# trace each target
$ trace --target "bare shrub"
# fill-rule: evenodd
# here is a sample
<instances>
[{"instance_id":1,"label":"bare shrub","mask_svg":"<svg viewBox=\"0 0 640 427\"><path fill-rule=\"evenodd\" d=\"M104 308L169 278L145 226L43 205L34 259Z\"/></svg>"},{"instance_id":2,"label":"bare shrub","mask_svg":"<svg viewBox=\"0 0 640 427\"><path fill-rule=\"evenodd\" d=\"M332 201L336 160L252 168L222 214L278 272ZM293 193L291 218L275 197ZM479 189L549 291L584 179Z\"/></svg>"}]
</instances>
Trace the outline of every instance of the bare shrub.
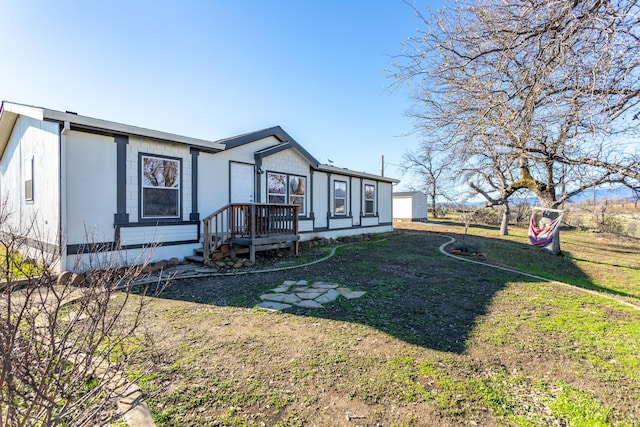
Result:
<instances>
[{"instance_id":1,"label":"bare shrub","mask_svg":"<svg viewBox=\"0 0 640 427\"><path fill-rule=\"evenodd\" d=\"M0 426L80 426L97 424L113 406L115 397L124 390L126 381L118 372L129 354L140 344L139 325L147 299L143 289L137 295L132 292L135 281L141 277L145 262L119 269L114 263L115 256L102 256L93 260L91 269L80 275L62 275L56 284L54 270L59 254L50 253L38 242L36 229L17 230L8 225L9 214L4 208L6 204L0 204L0 351L2 357L0 369ZM26 250L30 259L22 255Z\"/></svg>"},{"instance_id":2,"label":"bare shrub","mask_svg":"<svg viewBox=\"0 0 640 427\"><path fill-rule=\"evenodd\" d=\"M481 224L498 226L500 223L500 217L498 212L494 208L490 207L483 208L479 208L474 210L472 214L472 222Z\"/></svg>"}]
</instances>

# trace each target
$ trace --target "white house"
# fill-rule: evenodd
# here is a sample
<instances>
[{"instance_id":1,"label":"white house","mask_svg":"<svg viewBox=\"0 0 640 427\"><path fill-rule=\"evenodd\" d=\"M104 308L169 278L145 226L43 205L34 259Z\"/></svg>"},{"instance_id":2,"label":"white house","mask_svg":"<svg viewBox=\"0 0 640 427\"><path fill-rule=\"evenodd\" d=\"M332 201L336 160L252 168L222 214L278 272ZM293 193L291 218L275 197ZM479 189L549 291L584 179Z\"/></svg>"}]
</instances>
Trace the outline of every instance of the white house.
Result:
<instances>
[{"instance_id":1,"label":"white house","mask_svg":"<svg viewBox=\"0 0 640 427\"><path fill-rule=\"evenodd\" d=\"M152 261L191 255L207 241L204 252L217 250L224 239L255 237L262 233L262 248L279 247L276 232L295 233L294 241L320 238L392 231L392 187L398 180L321 164L279 126L216 141L202 140L54 110L3 101L0 110L0 198L12 214L10 224L21 228L34 219L38 233L31 236L32 242L59 256L59 270L71 269L87 254L119 252L130 263L150 245L154 245Z\"/></svg>"},{"instance_id":2,"label":"white house","mask_svg":"<svg viewBox=\"0 0 640 427\"><path fill-rule=\"evenodd\" d=\"M427 195L419 191L411 191L407 192L393 192L393 215L394 221L426 221L428 217L428 208Z\"/></svg>"}]
</instances>

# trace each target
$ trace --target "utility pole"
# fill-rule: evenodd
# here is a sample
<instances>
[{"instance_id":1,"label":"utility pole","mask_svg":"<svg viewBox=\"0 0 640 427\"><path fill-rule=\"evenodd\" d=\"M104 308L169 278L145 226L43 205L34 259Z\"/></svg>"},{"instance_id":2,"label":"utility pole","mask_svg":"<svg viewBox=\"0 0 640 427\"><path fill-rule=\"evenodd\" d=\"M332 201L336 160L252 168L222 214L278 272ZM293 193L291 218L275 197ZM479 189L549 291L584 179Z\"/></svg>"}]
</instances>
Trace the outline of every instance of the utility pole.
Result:
<instances>
[{"instance_id":1,"label":"utility pole","mask_svg":"<svg viewBox=\"0 0 640 427\"><path fill-rule=\"evenodd\" d=\"M382 155L381 162L381 176L384 177L384 155Z\"/></svg>"}]
</instances>

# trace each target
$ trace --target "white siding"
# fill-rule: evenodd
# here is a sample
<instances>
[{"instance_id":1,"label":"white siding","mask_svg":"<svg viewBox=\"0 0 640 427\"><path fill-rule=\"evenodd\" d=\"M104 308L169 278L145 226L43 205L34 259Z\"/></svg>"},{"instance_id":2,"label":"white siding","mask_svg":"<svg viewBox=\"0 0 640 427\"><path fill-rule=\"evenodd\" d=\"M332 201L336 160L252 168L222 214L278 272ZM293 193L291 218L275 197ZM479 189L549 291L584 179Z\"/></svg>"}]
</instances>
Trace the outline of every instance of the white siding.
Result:
<instances>
[{"instance_id":1,"label":"white siding","mask_svg":"<svg viewBox=\"0 0 640 427\"><path fill-rule=\"evenodd\" d=\"M315 228L323 228L328 226L327 221L327 213L329 208L328 203L326 186L327 184L327 174L322 172L314 172L313 177L313 205L315 217Z\"/></svg>"},{"instance_id":2,"label":"white siding","mask_svg":"<svg viewBox=\"0 0 640 427\"><path fill-rule=\"evenodd\" d=\"M263 159L262 168L263 170L271 172L280 172L304 176L308 176L310 171L308 160L292 149L288 149L276 153Z\"/></svg>"},{"instance_id":3,"label":"white siding","mask_svg":"<svg viewBox=\"0 0 640 427\"><path fill-rule=\"evenodd\" d=\"M362 217L361 220L361 225L364 227L373 226L378 225L379 221L379 218L377 217Z\"/></svg>"},{"instance_id":4,"label":"white siding","mask_svg":"<svg viewBox=\"0 0 640 427\"><path fill-rule=\"evenodd\" d=\"M300 220L299 223L299 232L308 232L313 230L314 225L312 220Z\"/></svg>"},{"instance_id":5,"label":"white siding","mask_svg":"<svg viewBox=\"0 0 640 427\"><path fill-rule=\"evenodd\" d=\"M183 245L177 245L154 247L147 247L139 249L131 249L114 252L103 252L91 254L68 255L65 269L73 271L85 271L90 264L94 266L99 265L119 265L117 266L142 264L146 262L156 262L162 260L167 260L174 257L181 259L188 255L192 255L195 248L202 245L194 244L187 244Z\"/></svg>"},{"instance_id":6,"label":"white siding","mask_svg":"<svg viewBox=\"0 0 640 427\"><path fill-rule=\"evenodd\" d=\"M352 222L351 218L332 218L330 221L330 228L332 229L349 228L352 226Z\"/></svg>"},{"instance_id":7,"label":"white siding","mask_svg":"<svg viewBox=\"0 0 640 427\"><path fill-rule=\"evenodd\" d=\"M248 164L255 165L254 155L256 151L271 147L281 142L274 137L269 137L261 140L217 153L200 152L198 159L198 208L201 218L210 215L230 202L230 194L229 170L231 161ZM260 185L266 188L265 174L260 174ZM264 188L262 192L263 200L258 200L254 197L255 202L264 202Z\"/></svg>"},{"instance_id":8,"label":"white siding","mask_svg":"<svg viewBox=\"0 0 640 427\"><path fill-rule=\"evenodd\" d=\"M375 226L363 228L355 227L357 228L338 229L332 230L301 234L301 241L305 241L312 240L316 238L335 238L347 236L361 235L364 234L389 232L393 231L392 225L385 225L383 226Z\"/></svg>"},{"instance_id":9,"label":"white siding","mask_svg":"<svg viewBox=\"0 0 640 427\"><path fill-rule=\"evenodd\" d=\"M59 214L60 210L59 197L59 125L53 122L43 121L21 116L17 120L0 162L0 201L6 200L10 216L9 221L11 225L22 231L31 228L30 237L41 242L57 245L59 236ZM33 200L29 201L25 200L25 181L29 173L33 180Z\"/></svg>"},{"instance_id":10,"label":"white siding","mask_svg":"<svg viewBox=\"0 0 640 427\"><path fill-rule=\"evenodd\" d=\"M350 188L352 193L350 198L352 205L353 221L354 225L361 225L361 216L363 213L362 197L363 191L363 186L362 179L358 178L353 178L351 184Z\"/></svg>"},{"instance_id":11,"label":"white siding","mask_svg":"<svg viewBox=\"0 0 640 427\"><path fill-rule=\"evenodd\" d=\"M414 195L413 200L413 214L412 219L427 219L427 196L423 193L419 192Z\"/></svg>"},{"instance_id":12,"label":"white siding","mask_svg":"<svg viewBox=\"0 0 640 427\"><path fill-rule=\"evenodd\" d=\"M187 241L197 239L197 225L193 224L187 224L183 225L160 226L154 227L122 227L120 232L122 246L146 244L150 242L161 243Z\"/></svg>"},{"instance_id":13,"label":"white siding","mask_svg":"<svg viewBox=\"0 0 640 427\"><path fill-rule=\"evenodd\" d=\"M388 223L392 221L392 185L389 183L384 183L382 182L378 184L378 194L376 195L377 199L379 219L379 223Z\"/></svg>"},{"instance_id":14,"label":"white siding","mask_svg":"<svg viewBox=\"0 0 640 427\"><path fill-rule=\"evenodd\" d=\"M229 203L229 161L222 155L200 152L198 158L198 210L202 219L206 217Z\"/></svg>"},{"instance_id":15,"label":"white siding","mask_svg":"<svg viewBox=\"0 0 640 427\"><path fill-rule=\"evenodd\" d=\"M113 137L91 134L83 132L72 131L67 134L67 168L66 172L67 194L67 221L66 244L73 244L109 242L114 241L114 215L116 211L116 145Z\"/></svg>"}]
</instances>

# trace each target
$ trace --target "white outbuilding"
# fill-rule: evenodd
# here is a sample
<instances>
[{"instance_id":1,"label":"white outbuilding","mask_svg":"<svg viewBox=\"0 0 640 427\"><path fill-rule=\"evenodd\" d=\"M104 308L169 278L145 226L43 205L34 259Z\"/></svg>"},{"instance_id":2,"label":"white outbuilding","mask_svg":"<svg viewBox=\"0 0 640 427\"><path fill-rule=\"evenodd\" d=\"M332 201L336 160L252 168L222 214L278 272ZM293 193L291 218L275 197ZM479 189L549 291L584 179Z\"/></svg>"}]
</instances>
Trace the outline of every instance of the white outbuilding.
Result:
<instances>
[{"instance_id":1,"label":"white outbuilding","mask_svg":"<svg viewBox=\"0 0 640 427\"><path fill-rule=\"evenodd\" d=\"M427 221L428 215L427 195L419 191L411 191L407 192L393 192L393 213L394 221L402 222L417 221Z\"/></svg>"}]
</instances>

